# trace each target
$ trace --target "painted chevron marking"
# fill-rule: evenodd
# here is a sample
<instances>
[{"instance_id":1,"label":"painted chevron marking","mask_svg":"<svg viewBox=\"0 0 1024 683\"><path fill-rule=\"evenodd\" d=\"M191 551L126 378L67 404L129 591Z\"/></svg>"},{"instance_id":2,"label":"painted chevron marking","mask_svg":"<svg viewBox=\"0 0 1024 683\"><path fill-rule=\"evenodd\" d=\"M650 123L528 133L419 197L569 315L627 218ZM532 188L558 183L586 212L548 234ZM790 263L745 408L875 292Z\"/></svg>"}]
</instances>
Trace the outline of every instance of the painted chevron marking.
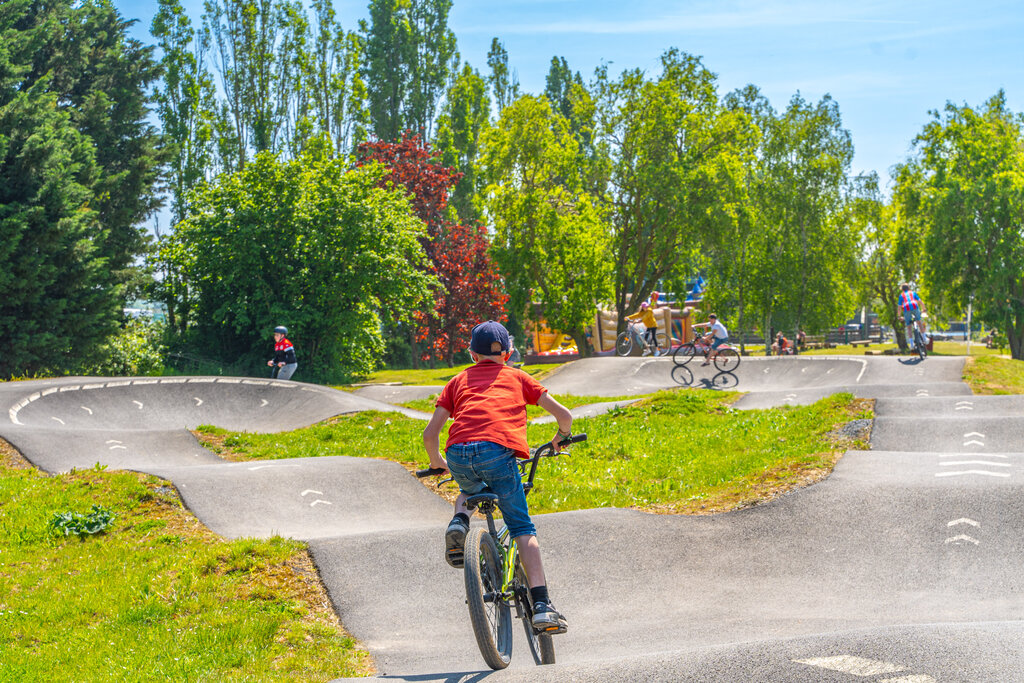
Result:
<instances>
[{"instance_id":1,"label":"painted chevron marking","mask_svg":"<svg viewBox=\"0 0 1024 683\"><path fill-rule=\"evenodd\" d=\"M104 442L108 444L115 443L119 444L124 442L122 442L118 440L111 439Z\"/></svg>"},{"instance_id":2,"label":"painted chevron marking","mask_svg":"<svg viewBox=\"0 0 1024 683\"><path fill-rule=\"evenodd\" d=\"M950 527L962 524L972 525L970 526L976 527L980 526L979 522L968 518L959 518L959 519L951 521L947 523L947 527Z\"/></svg>"},{"instance_id":3,"label":"painted chevron marking","mask_svg":"<svg viewBox=\"0 0 1024 683\"><path fill-rule=\"evenodd\" d=\"M882 679L878 683L937 683L935 679L926 674L913 674L909 675Z\"/></svg>"},{"instance_id":4,"label":"painted chevron marking","mask_svg":"<svg viewBox=\"0 0 1024 683\"><path fill-rule=\"evenodd\" d=\"M954 404L958 406L965 405L973 405L975 404L971 401L962 400L957 402Z\"/></svg>"},{"instance_id":5,"label":"painted chevron marking","mask_svg":"<svg viewBox=\"0 0 1024 683\"><path fill-rule=\"evenodd\" d=\"M109 447L109 450L113 450L118 449L123 450L127 450L127 447L126 447L122 445L113 445Z\"/></svg>"},{"instance_id":6,"label":"painted chevron marking","mask_svg":"<svg viewBox=\"0 0 1024 683\"><path fill-rule=\"evenodd\" d=\"M311 507L316 505L319 504L331 505L333 504L329 501L324 500L320 499L317 499L310 504Z\"/></svg>"},{"instance_id":7,"label":"painted chevron marking","mask_svg":"<svg viewBox=\"0 0 1024 683\"><path fill-rule=\"evenodd\" d=\"M62 425L66 424L65 423L63 420L55 416L54 415L51 419L55 421L56 421Z\"/></svg>"},{"instance_id":8,"label":"painted chevron marking","mask_svg":"<svg viewBox=\"0 0 1024 683\"><path fill-rule=\"evenodd\" d=\"M981 446L985 446L984 442L983 442L971 439L973 440L966 441L962 444L965 446L974 445Z\"/></svg>"},{"instance_id":9,"label":"painted chevron marking","mask_svg":"<svg viewBox=\"0 0 1024 683\"><path fill-rule=\"evenodd\" d=\"M982 438L985 438L985 435L981 433L977 432L968 432L963 435L965 439L966 438L974 436Z\"/></svg>"},{"instance_id":10,"label":"painted chevron marking","mask_svg":"<svg viewBox=\"0 0 1024 683\"><path fill-rule=\"evenodd\" d=\"M264 399L261 399L261 407L266 407L264 406L268 405L268 400Z\"/></svg>"},{"instance_id":11,"label":"painted chevron marking","mask_svg":"<svg viewBox=\"0 0 1024 683\"><path fill-rule=\"evenodd\" d=\"M1009 477L1010 473L992 472L981 470L964 470L966 471L946 472L935 473L935 477L943 477L960 476L976 474L977 475L1001 477Z\"/></svg>"},{"instance_id":12,"label":"painted chevron marking","mask_svg":"<svg viewBox=\"0 0 1024 683\"><path fill-rule=\"evenodd\" d=\"M81 409L85 410L90 415L94 414L93 413L93 410L85 406L81 406Z\"/></svg>"},{"instance_id":13,"label":"painted chevron marking","mask_svg":"<svg viewBox=\"0 0 1024 683\"><path fill-rule=\"evenodd\" d=\"M817 667L861 677L873 676L882 674L896 673L906 671L904 667L891 663L872 660L851 655L839 655L828 657L820 657L808 659L795 659L794 662Z\"/></svg>"},{"instance_id":14,"label":"painted chevron marking","mask_svg":"<svg viewBox=\"0 0 1024 683\"><path fill-rule=\"evenodd\" d=\"M136 404L140 410L143 408L143 403L139 401L135 400L131 401Z\"/></svg>"},{"instance_id":15,"label":"painted chevron marking","mask_svg":"<svg viewBox=\"0 0 1024 683\"><path fill-rule=\"evenodd\" d=\"M943 542L946 543L969 542L975 545L979 545L981 542L965 534L962 534L954 537L948 538Z\"/></svg>"},{"instance_id":16,"label":"painted chevron marking","mask_svg":"<svg viewBox=\"0 0 1024 683\"><path fill-rule=\"evenodd\" d=\"M954 411L960 411L965 410L972 411L974 407L968 406L957 406Z\"/></svg>"},{"instance_id":17,"label":"painted chevron marking","mask_svg":"<svg viewBox=\"0 0 1024 683\"><path fill-rule=\"evenodd\" d=\"M304 497L305 496L312 493L312 494L323 495L323 492L310 489L306 489L308 490L303 491L300 495Z\"/></svg>"},{"instance_id":18,"label":"painted chevron marking","mask_svg":"<svg viewBox=\"0 0 1024 683\"><path fill-rule=\"evenodd\" d=\"M196 401L196 407L198 407L202 405L203 404L203 400L197 397L192 397L194 398L192 399Z\"/></svg>"},{"instance_id":19,"label":"painted chevron marking","mask_svg":"<svg viewBox=\"0 0 1024 683\"><path fill-rule=\"evenodd\" d=\"M1004 454L992 453L985 453L983 454L979 454L987 458L999 458L1006 459L1010 457ZM962 453L944 453L939 455L940 458L961 457L966 454Z\"/></svg>"},{"instance_id":20,"label":"painted chevron marking","mask_svg":"<svg viewBox=\"0 0 1024 683\"><path fill-rule=\"evenodd\" d=\"M939 462L940 466L953 466L976 465L1003 467L1012 467L1011 463L996 462L992 462L980 460L968 460L962 461Z\"/></svg>"}]
</instances>

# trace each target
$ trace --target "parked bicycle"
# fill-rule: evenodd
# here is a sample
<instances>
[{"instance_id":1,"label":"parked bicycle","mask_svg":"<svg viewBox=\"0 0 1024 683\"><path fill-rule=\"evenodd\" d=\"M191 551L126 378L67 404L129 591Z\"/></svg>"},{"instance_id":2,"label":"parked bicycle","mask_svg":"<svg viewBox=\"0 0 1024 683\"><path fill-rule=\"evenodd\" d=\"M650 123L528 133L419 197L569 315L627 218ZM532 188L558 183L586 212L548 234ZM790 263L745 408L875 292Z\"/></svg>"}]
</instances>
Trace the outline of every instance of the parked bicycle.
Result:
<instances>
[{"instance_id":1,"label":"parked bicycle","mask_svg":"<svg viewBox=\"0 0 1024 683\"><path fill-rule=\"evenodd\" d=\"M620 356L630 356L634 348L638 348L648 353L657 355L658 349L662 355L669 352L669 340L666 334L659 330L655 333L658 346L657 350L651 345L646 335L646 327L641 323L629 323L627 330L619 334L616 341L616 353Z\"/></svg>"},{"instance_id":2,"label":"parked bicycle","mask_svg":"<svg viewBox=\"0 0 1024 683\"><path fill-rule=\"evenodd\" d=\"M673 351L672 357L675 364L681 366L687 365L696 355L703 355L706 359L711 350L711 346L706 342L704 337L697 336L695 340L681 345ZM738 367L741 357L739 349L728 343L724 343L718 348L718 352L714 359L714 366L721 372L732 372Z\"/></svg>"},{"instance_id":3,"label":"parked bicycle","mask_svg":"<svg viewBox=\"0 0 1024 683\"><path fill-rule=\"evenodd\" d=\"M486 516L486 527L471 527L465 538L464 553L464 577L470 620L481 654L492 669L505 669L511 660L512 648L512 606L523 625L531 653L536 664L555 664L555 652L551 634L533 630L533 611L527 575L519 555L517 544L505 525L498 529L493 517L499 497L488 489L466 499L466 508L475 509ZM529 474L522 487L527 495L532 488L540 458L561 455L566 451L555 451L550 441L532 450L532 457L518 462L521 472L529 465ZM560 448L587 440L587 434L577 434L560 441ZM416 471L417 477L439 475L447 470L434 468ZM438 486L452 480L448 478L438 482Z\"/></svg>"}]
</instances>

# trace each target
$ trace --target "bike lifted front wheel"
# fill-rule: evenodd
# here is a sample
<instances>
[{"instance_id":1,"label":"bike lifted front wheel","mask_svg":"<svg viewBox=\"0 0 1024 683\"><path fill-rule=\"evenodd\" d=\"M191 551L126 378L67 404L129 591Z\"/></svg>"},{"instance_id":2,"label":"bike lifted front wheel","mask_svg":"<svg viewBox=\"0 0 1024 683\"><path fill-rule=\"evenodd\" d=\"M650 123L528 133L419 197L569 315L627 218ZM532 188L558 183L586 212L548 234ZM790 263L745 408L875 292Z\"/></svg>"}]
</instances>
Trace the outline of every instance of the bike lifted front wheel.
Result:
<instances>
[{"instance_id":1,"label":"bike lifted front wheel","mask_svg":"<svg viewBox=\"0 0 1024 683\"><path fill-rule=\"evenodd\" d=\"M512 620L510 606L502 594L503 574L502 557L492 536L484 528L472 528L466 536L464 550L464 577L471 624L481 653L488 666L496 670L506 668L510 662L512 649Z\"/></svg>"}]
</instances>

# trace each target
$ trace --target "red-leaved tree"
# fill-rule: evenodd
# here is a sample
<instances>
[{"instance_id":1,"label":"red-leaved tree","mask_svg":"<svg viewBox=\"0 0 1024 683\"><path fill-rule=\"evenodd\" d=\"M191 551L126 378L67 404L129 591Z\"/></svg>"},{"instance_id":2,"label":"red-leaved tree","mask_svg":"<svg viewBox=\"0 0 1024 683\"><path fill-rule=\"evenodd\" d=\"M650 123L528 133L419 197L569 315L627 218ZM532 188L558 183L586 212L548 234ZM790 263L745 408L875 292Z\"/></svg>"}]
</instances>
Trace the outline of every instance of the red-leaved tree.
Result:
<instances>
[{"instance_id":1,"label":"red-leaved tree","mask_svg":"<svg viewBox=\"0 0 1024 683\"><path fill-rule=\"evenodd\" d=\"M506 321L504 306L508 299L498 271L489 254L490 244L483 226L470 227L450 222L446 219L449 192L463 176L452 168L441 166L428 144L418 136L406 132L398 143L376 142L363 143L358 149L359 164L377 161L391 170L387 180L406 189L414 209L427 228L427 236L423 245L442 288L432 309L417 312L415 329L409 332L414 356L428 361L443 360L449 367L453 365L455 353L466 346L473 326L484 319Z\"/></svg>"}]
</instances>

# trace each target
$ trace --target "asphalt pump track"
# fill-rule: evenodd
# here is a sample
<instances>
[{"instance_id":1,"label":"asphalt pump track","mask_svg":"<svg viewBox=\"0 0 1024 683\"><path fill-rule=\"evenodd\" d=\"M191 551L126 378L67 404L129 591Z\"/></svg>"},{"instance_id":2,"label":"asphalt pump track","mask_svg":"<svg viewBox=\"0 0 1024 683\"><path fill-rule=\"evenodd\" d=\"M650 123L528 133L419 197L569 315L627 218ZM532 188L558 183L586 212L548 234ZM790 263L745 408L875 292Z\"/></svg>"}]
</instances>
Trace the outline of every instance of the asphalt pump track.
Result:
<instances>
[{"instance_id":1,"label":"asphalt pump track","mask_svg":"<svg viewBox=\"0 0 1024 683\"><path fill-rule=\"evenodd\" d=\"M653 515L626 509L595 509L535 516L554 601L569 620L570 630L556 641L558 664L536 668L518 634L512 665L502 672L485 671L468 623L461 575L442 560L442 535L452 509L395 463L368 458L332 457L229 463L202 448L188 430L205 423L241 431L280 432L359 410L391 410L426 418L388 402L436 392L437 388L366 388L353 394L300 383L238 378L69 378L0 384L0 402L8 409L0 434L38 468L54 473L100 465L150 473L173 481L187 505L212 531L229 538L279 534L307 541L340 620L373 656L381 677L401 681L884 681L888 683L1024 680L1024 580L1021 570L1024 547L1024 397L974 396L961 380L962 358L808 357L745 358L734 374L696 365L680 373L668 358L599 358L568 363L544 381L554 395L630 396L683 385L749 391L736 405L748 408L807 403L840 390L877 400L870 451L849 451L825 481L756 507L707 517Z\"/></svg>"}]
</instances>

